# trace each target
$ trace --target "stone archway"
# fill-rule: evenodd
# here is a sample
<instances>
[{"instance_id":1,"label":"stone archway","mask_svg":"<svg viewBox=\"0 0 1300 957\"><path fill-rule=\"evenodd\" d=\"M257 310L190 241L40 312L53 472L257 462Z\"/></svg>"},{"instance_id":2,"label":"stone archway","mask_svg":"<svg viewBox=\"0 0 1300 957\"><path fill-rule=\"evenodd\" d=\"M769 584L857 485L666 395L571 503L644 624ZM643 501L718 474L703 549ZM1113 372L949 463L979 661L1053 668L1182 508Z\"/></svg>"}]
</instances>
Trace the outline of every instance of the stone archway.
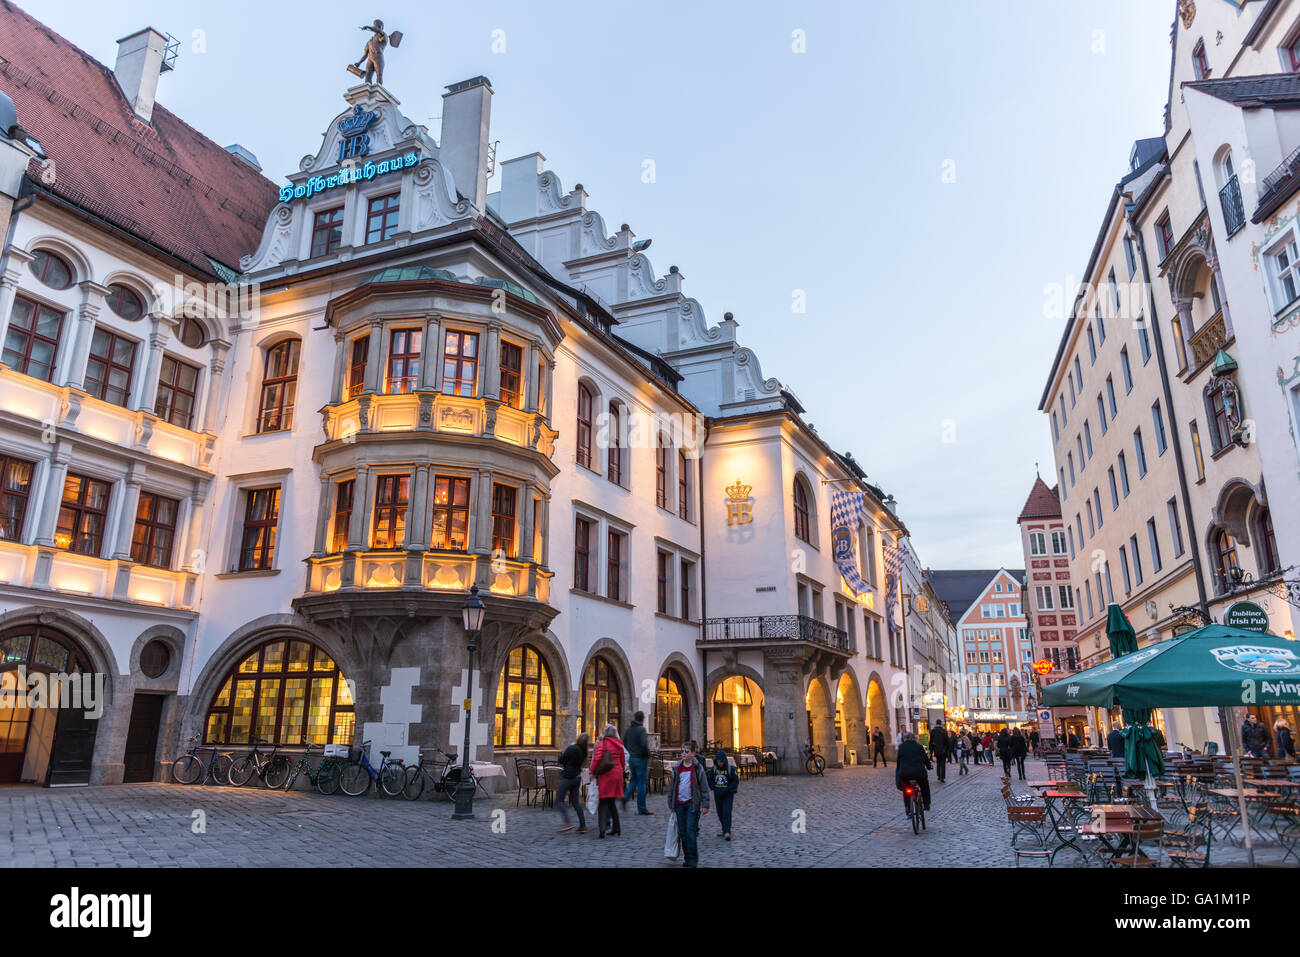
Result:
<instances>
[{"instance_id":1,"label":"stone archway","mask_svg":"<svg viewBox=\"0 0 1300 957\"><path fill-rule=\"evenodd\" d=\"M864 697L859 688L855 674L850 668L841 675L837 686L836 699L836 707L839 714L840 738L846 748L855 752L857 762L862 763L868 759L870 751L870 737L867 725Z\"/></svg>"},{"instance_id":2,"label":"stone archway","mask_svg":"<svg viewBox=\"0 0 1300 957\"><path fill-rule=\"evenodd\" d=\"M767 723L769 719L765 681L751 668L737 664L716 669L708 678L708 695L713 739L730 749L764 745L768 742ZM704 748L704 742L697 738L697 742Z\"/></svg>"},{"instance_id":3,"label":"stone archway","mask_svg":"<svg viewBox=\"0 0 1300 957\"><path fill-rule=\"evenodd\" d=\"M660 684L671 673L675 676L676 692L681 698L681 741L695 740L699 742L707 737L702 710L702 698L693 665L682 653L674 651L668 655L659 667L656 682L656 697L648 713L649 721L647 726L651 732L659 734L661 745L679 746L679 742L671 742L666 730L660 726L672 704L670 700L664 700L662 708L660 700ZM664 688L665 692L671 692L672 688Z\"/></svg>"},{"instance_id":4,"label":"stone archway","mask_svg":"<svg viewBox=\"0 0 1300 957\"><path fill-rule=\"evenodd\" d=\"M586 682L588 671L597 658L603 659L617 686L618 712L617 724L621 735L630 725L635 711L645 711L636 694L636 687L631 667L621 647L610 638L601 638L592 645L581 667L576 673L576 687L578 692L577 717L582 718L585 714L586 703L582 698L582 690ZM594 741L603 728L586 727Z\"/></svg>"},{"instance_id":5,"label":"stone archway","mask_svg":"<svg viewBox=\"0 0 1300 957\"><path fill-rule=\"evenodd\" d=\"M811 736L811 743L819 749L828 766L835 767L842 766L835 736L835 712L834 699L826 679L822 674L816 674L809 682L805 696L805 703L808 726Z\"/></svg>"},{"instance_id":6,"label":"stone archway","mask_svg":"<svg viewBox=\"0 0 1300 957\"><path fill-rule=\"evenodd\" d=\"M883 681L877 672L872 672L868 680L866 699L867 719L872 733L879 727L885 739L886 755L892 757L896 750L894 742L895 733L891 726L890 713L887 704L887 697Z\"/></svg>"}]
</instances>

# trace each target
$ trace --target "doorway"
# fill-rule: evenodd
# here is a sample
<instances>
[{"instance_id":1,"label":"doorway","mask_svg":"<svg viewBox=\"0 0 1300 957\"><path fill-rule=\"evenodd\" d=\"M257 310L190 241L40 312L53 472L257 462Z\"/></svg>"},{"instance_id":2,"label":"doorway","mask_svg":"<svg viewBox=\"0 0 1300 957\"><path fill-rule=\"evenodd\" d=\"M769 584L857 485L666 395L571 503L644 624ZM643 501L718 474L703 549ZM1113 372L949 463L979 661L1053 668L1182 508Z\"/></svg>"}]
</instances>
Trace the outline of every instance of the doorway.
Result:
<instances>
[{"instance_id":1,"label":"doorway","mask_svg":"<svg viewBox=\"0 0 1300 957\"><path fill-rule=\"evenodd\" d=\"M149 782L154 780L158 737L161 721L164 695L137 693L134 698L124 756L124 770L123 783Z\"/></svg>"}]
</instances>

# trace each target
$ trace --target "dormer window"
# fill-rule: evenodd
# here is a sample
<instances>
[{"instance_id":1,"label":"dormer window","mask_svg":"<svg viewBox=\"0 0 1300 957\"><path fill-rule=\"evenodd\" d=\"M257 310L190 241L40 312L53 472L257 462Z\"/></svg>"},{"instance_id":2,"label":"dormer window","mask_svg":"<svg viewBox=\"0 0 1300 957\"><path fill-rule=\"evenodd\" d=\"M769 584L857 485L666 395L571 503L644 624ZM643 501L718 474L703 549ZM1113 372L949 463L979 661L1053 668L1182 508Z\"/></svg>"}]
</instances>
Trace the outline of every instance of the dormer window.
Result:
<instances>
[{"instance_id":1,"label":"dormer window","mask_svg":"<svg viewBox=\"0 0 1300 957\"><path fill-rule=\"evenodd\" d=\"M1198 41L1192 52L1192 61L1194 73L1197 80L1202 80L1208 77L1211 71L1209 66L1203 39Z\"/></svg>"}]
</instances>

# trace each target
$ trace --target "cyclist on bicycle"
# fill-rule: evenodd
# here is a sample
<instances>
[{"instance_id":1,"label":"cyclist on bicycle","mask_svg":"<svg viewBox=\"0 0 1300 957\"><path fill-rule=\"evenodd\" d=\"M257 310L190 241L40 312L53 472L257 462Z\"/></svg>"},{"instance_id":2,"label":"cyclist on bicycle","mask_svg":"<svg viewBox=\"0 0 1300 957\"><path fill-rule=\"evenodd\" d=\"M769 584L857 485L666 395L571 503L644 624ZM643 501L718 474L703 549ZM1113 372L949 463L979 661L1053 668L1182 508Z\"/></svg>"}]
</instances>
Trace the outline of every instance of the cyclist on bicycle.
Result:
<instances>
[{"instance_id":1,"label":"cyclist on bicycle","mask_svg":"<svg viewBox=\"0 0 1300 957\"><path fill-rule=\"evenodd\" d=\"M932 767L930 759L925 749L917 740L915 733L907 732L898 750L896 762L896 788L901 791L908 780L916 781L920 787L925 810L930 811L931 798L927 771Z\"/></svg>"}]
</instances>

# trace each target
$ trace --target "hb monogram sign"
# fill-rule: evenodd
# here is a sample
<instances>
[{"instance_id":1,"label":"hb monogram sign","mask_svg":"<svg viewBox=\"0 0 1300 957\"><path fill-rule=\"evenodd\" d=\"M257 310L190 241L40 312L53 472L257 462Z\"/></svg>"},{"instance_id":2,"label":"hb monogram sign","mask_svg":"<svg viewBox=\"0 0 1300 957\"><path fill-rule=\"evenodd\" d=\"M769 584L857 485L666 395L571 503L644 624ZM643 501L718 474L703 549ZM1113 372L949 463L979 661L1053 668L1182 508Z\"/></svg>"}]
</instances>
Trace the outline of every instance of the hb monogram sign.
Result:
<instances>
[{"instance_id":1,"label":"hb monogram sign","mask_svg":"<svg viewBox=\"0 0 1300 957\"><path fill-rule=\"evenodd\" d=\"M735 484L726 488L728 498L726 505L729 526L749 525L753 521L752 508L753 503L750 497L752 486L745 484L738 478Z\"/></svg>"}]
</instances>

